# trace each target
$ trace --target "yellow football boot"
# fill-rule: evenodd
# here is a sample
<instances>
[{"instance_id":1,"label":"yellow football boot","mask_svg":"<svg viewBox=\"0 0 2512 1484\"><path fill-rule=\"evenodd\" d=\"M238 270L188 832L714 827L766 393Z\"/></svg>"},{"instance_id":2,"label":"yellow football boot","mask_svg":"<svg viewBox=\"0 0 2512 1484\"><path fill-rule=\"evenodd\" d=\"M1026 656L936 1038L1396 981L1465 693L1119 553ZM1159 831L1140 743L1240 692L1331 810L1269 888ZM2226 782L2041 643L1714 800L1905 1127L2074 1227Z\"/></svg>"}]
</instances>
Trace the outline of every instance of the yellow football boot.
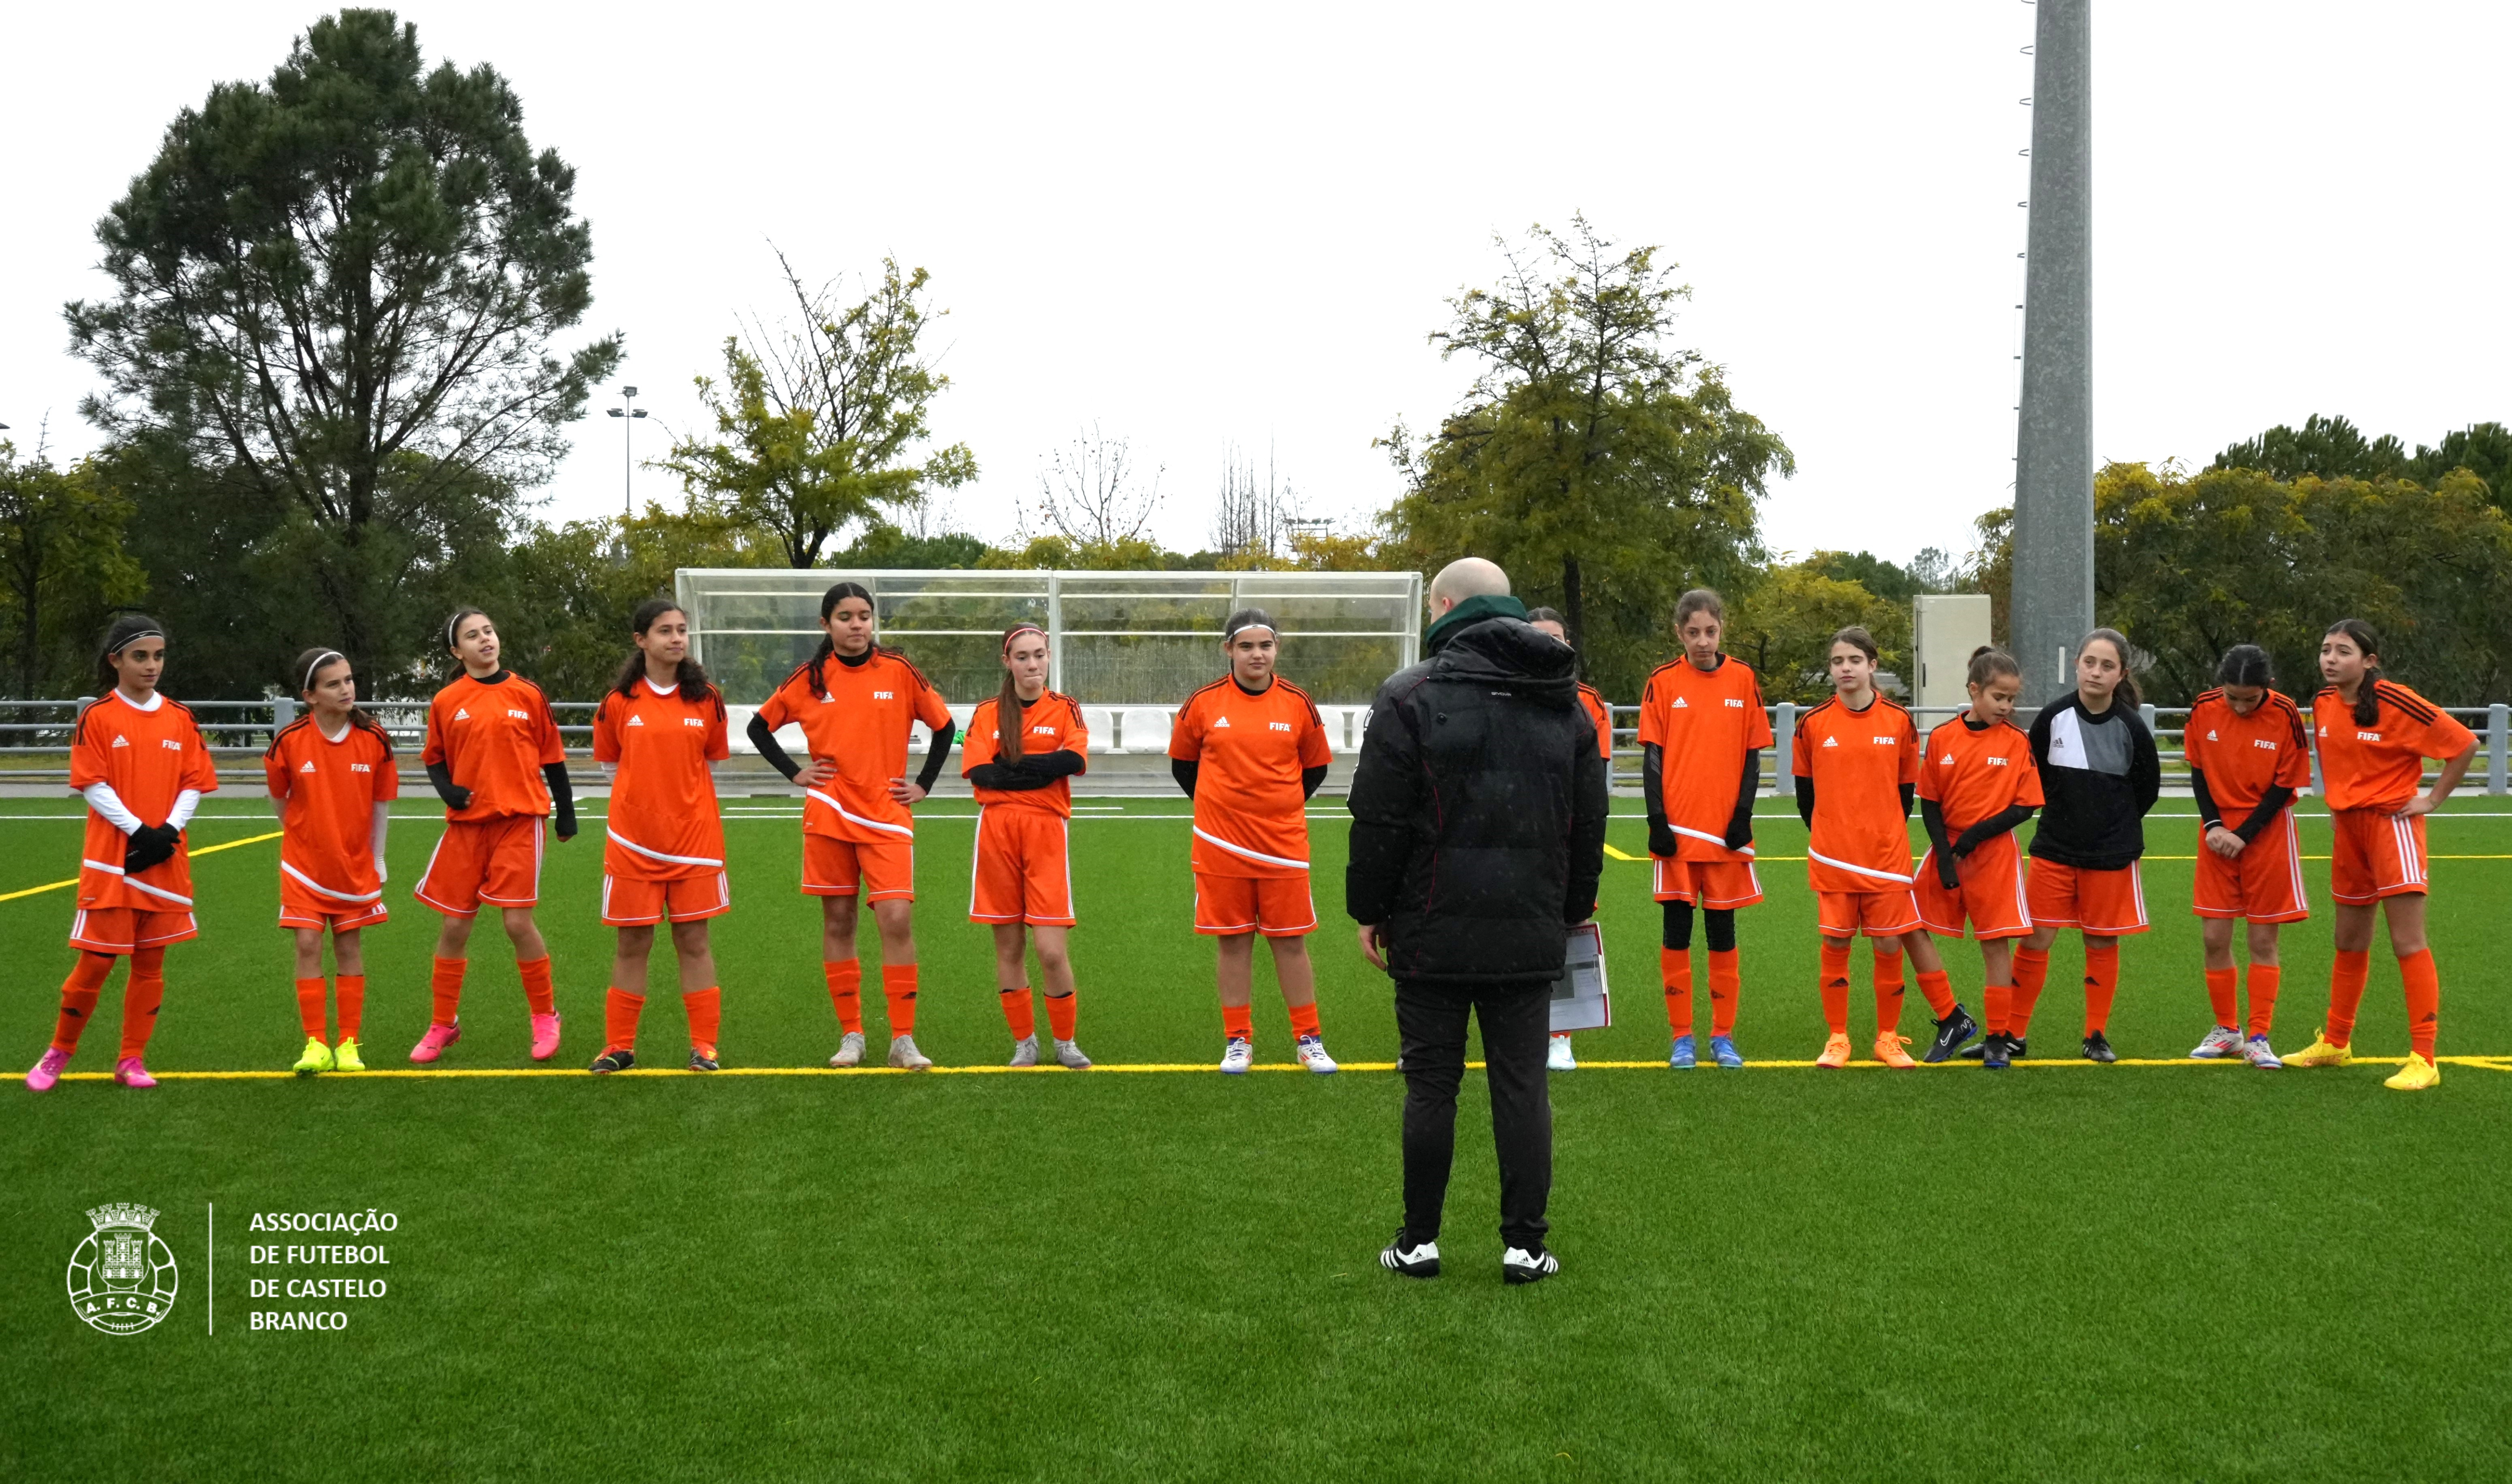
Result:
<instances>
[{"instance_id":1,"label":"yellow football boot","mask_svg":"<svg viewBox=\"0 0 2512 1484\"><path fill-rule=\"evenodd\" d=\"M2348 1045L2331 1043L2326 1037L2324 1030L2316 1030L2311 1044L2299 1052L2285 1055L2282 1059L2286 1067L2296 1068L2335 1067L2346 1065L2352 1059Z\"/></svg>"},{"instance_id":2,"label":"yellow football boot","mask_svg":"<svg viewBox=\"0 0 2512 1484\"><path fill-rule=\"evenodd\" d=\"M2438 1086L2440 1081L2439 1068L2435 1063L2412 1051L2405 1065L2400 1072L2385 1080L2384 1086L2396 1090L2427 1090Z\"/></svg>"},{"instance_id":3,"label":"yellow football boot","mask_svg":"<svg viewBox=\"0 0 2512 1484\"><path fill-rule=\"evenodd\" d=\"M333 1051L317 1036L310 1036L299 1059L294 1064L293 1071L301 1075L313 1074L334 1070L334 1062Z\"/></svg>"}]
</instances>

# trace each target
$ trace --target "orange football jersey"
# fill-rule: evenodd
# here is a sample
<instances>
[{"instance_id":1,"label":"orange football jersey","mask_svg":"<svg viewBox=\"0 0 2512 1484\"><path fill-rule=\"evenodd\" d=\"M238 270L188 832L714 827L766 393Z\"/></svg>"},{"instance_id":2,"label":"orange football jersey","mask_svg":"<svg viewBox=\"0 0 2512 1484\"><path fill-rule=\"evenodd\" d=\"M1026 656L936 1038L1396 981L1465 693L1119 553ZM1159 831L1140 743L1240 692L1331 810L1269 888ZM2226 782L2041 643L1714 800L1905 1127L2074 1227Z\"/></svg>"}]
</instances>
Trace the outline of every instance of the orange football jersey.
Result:
<instances>
[{"instance_id":1,"label":"orange football jersey","mask_svg":"<svg viewBox=\"0 0 2512 1484\"><path fill-rule=\"evenodd\" d=\"M2309 733L2299 710L2290 698L2270 690L2248 716L2236 713L2219 688L2198 695L2187 718L2182 740L2188 766L2204 773L2208 791L2229 827L2243 823L2271 788L2280 787L2298 792L2310 787Z\"/></svg>"},{"instance_id":2,"label":"orange football jersey","mask_svg":"<svg viewBox=\"0 0 2512 1484\"><path fill-rule=\"evenodd\" d=\"M116 688L80 712L71 750L69 787L77 793L99 781L107 784L144 826L165 825L181 791L207 793L216 790L216 768L190 711L159 691L145 708L135 705ZM141 911L184 911L192 905L187 845L179 841L172 858L129 879L122 872L130 838L91 807L86 818L78 891L82 908L125 907Z\"/></svg>"},{"instance_id":3,"label":"orange football jersey","mask_svg":"<svg viewBox=\"0 0 2512 1484\"><path fill-rule=\"evenodd\" d=\"M1650 676L1641 703L1637 740L1663 749L1663 804L1678 839L1677 860L1744 862L1748 855L1727 849L1722 842L1740 797L1746 752L1772 747L1774 739L1754 671L1739 660L1721 654L1717 668L1704 672L1684 657L1661 666Z\"/></svg>"},{"instance_id":4,"label":"orange football jersey","mask_svg":"<svg viewBox=\"0 0 2512 1484\"><path fill-rule=\"evenodd\" d=\"M1610 762L1612 755L1612 725L1609 706L1596 688L1583 683L1577 687L1580 703L1590 716L1597 731L1599 756Z\"/></svg>"},{"instance_id":5,"label":"orange football jersey","mask_svg":"<svg viewBox=\"0 0 2512 1484\"><path fill-rule=\"evenodd\" d=\"M1171 732L1170 758L1198 762L1194 807L1192 869L1205 875L1249 878L1288 877L1308 872L1310 863L1303 773L1330 762L1331 751L1315 706L1305 690L1278 677L1262 692L1250 694L1229 676L1197 689L1178 714Z\"/></svg>"},{"instance_id":6,"label":"orange football jersey","mask_svg":"<svg viewBox=\"0 0 2512 1484\"><path fill-rule=\"evenodd\" d=\"M374 805L399 798L397 766L388 740L375 730L350 723L337 738L326 736L313 715L305 715L281 730L263 755L269 795L282 802L281 872L322 898L339 901L344 912L378 897L382 887L373 859Z\"/></svg>"},{"instance_id":7,"label":"orange football jersey","mask_svg":"<svg viewBox=\"0 0 2512 1484\"><path fill-rule=\"evenodd\" d=\"M1975 824L2019 805L2039 808L2045 801L2027 733L2006 722L1975 728L1966 711L1932 730L1918 779L1917 798L1938 801L1949 836L1957 838Z\"/></svg>"},{"instance_id":8,"label":"orange football jersey","mask_svg":"<svg viewBox=\"0 0 2512 1484\"><path fill-rule=\"evenodd\" d=\"M1024 757L1065 749L1084 757L1086 765L1088 734L1078 703L1071 697L1049 690L1023 709ZM1006 791L977 788L972 791L980 806L1014 806L1043 809L1063 817L1071 817L1070 777L1059 777L1038 789ZM997 720L1001 697L982 702L974 712L962 747L962 777L978 766L998 761L1000 753Z\"/></svg>"},{"instance_id":9,"label":"orange football jersey","mask_svg":"<svg viewBox=\"0 0 2512 1484\"><path fill-rule=\"evenodd\" d=\"M1815 802L1808 856L1810 884L1821 892L1871 892L1910 884L1910 848L1900 786L1917 783L1920 760L1915 726L1907 711L1878 694L1864 711L1853 711L1835 697L1813 707L1798 722L1792 746L1794 774L1814 781Z\"/></svg>"},{"instance_id":10,"label":"orange football jersey","mask_svg":"<svg viewBox=\"0 0 2512 1484\"><path fill-rule=\"evenodd\" d=\"M726 714L720 695L711 692L692 700L678 687L658 690L646 676L635 681L633 697L610 689L597 708L592 744L596 761L615 766L608 807L605 870L609 876L627 879L669 880L720 872L726 863L723 825L710 763L729 757Z\"/></svg>"},{"instance_id":11,"label":"orange football jersey","mask_svg":"<svg viewBox=\"0 0 2512 1484\"><path fill-rule=\"evenodd\" d=\"M563 744L547 701L535 683L510 672L484 682L465 674L439 691L431 702L421 764L448 763L453 784L471 791L469 806L446 812L449 821L471 821L551 813L552 801L540 770L545 764L564 762Z\"/></svg>"},{"instance_id":12,"label":"orange football jersey","mask_svg":"<svg viewBox=\"0 0 2512 1484\"><path fill-rule=\"evenodd\" d=\"M2357 724L2352 708L2331 688L2320 691L2313 705L2324 791L2332 810L2366 808L2395 810L2410 801L2422 788L2422 761L2453 758L2476 742L2472 731L2408 687L2385 681L2375 681L2376 720L2371 727Z\"/></svg>"},{"instance_id":13,"label":"orange football jersey","mask_svg":"<svg viewBox=\"0 0 2512 1484\"><path fill-rule=\"evenodd\" d=\"M814 694L810 665L800 667L757 712L772 730L793 722L803 728L810 759L834 763L839 776L806 791L804 833L861 842L913 839L912 811L890 796L890 783L906 778L910 722L919 719L935 731L953 722L946 701L914 664L900 655L876 647L857 665L833 655L820 663L826 695Z\"/></svg>"}]
</instances>

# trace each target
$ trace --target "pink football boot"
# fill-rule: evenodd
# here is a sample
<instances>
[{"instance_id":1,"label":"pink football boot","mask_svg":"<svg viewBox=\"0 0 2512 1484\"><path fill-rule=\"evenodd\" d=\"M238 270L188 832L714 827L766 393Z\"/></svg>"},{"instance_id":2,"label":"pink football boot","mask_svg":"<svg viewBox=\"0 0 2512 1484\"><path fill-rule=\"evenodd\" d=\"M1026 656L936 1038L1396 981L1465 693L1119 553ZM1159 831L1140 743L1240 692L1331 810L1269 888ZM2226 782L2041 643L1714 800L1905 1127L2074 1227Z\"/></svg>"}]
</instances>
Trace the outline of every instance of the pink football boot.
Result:
<instances>
[{"instance_id":1,"label":"pink football boot","mask_svg":"<svg viewBox=\"0 0 2512 1484\"><path fill-rule=\"evenodd\" d=\"M448 1024L432 1024L410 1054L410 1060L414 1063L426 1064L437 1061L445 1048L458 1040L461 1033L457 1022Z\"/></svg>"},{"instance_id":2,"label":"pink football boot","mask_svg":"<svg viewBox=\"0 0 2512 1484\"><path fill-rule=\"evenodd\" d=\"M545 1015L535 1014L530 1017L531 1040L531 1058L536 1061L546 1061L552 1058L559 1049L561 1034L561 1018L556 1012Z\"/></svg>"},{"instance_id":3,"label":"pink football boot","mask_svg":"<svg viewBox=\"0 0 2512 1484\"><path fill-rule=\"evenodd\" d=\"M158 1081L147 1072L140 1057L123 1057L117 1061L113 1074L114 1080L122 1086L137 1089L154 1088Z\"/></svg>"},{"instance_id":4,"label":"pink football boot","mask_svg":"<svg viewBox=\"0 0 2512 1484\"><path fill-rule=\"evenodd\" d=\"M71 1060L71 1054L49 1046L32 1070L26 1074L25 1081L30 1091L41 1092L51 1090L56 1084Z\"/></svg>"}]
</instances>

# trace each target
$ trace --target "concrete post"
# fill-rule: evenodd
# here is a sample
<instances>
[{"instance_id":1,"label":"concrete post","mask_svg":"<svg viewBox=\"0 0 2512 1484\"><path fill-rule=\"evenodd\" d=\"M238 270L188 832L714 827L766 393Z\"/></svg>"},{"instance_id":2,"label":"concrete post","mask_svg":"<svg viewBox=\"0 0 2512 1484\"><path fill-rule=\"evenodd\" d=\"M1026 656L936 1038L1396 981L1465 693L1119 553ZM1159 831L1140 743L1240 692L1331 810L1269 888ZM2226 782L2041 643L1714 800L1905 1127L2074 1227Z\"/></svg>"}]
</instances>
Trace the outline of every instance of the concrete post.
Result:
<instances>
[{"instance_id":1,"label":"concrete post","mask_svg":"<svg viewBox=\"0 0 2512 1484\"><path fill-rule=\"evenodd\" d=\"M2093 542L2091 77L2090 0L2038 0L2036 14L2022 372L2020 386L2010 637L2022 673L2024 704L2039 704L2064 694L2072 686L2073 646L2094 622Z\"/></svg>"},{"instance_id":2,"label":"concrete post","mask_svg":"<svg viewBox=\"0 0 2512 1484\"><path fill-rule=\"evenodd\" d=\"M2512 744L2512 707L2504 703L2494 703L2490 708L2487 734L2488 766L2487 777L2487 791L2490 795L2500 796L2507 794L2507 744Z\"/></svg>"},{"instance_id":3,"label":"concrete post","mask_svg":"<svg viewBox=\"0 0 2512 1484\"><path fill-rule=\"evenodd\" d=\"M1792 789L1792 754L1794 723L1797 708L1791 702L1780 702L1773 707L1772 726L1775 738L1775 766L1773 789L1774 795L1786 796Z\"/></svg>"}]
</instances>

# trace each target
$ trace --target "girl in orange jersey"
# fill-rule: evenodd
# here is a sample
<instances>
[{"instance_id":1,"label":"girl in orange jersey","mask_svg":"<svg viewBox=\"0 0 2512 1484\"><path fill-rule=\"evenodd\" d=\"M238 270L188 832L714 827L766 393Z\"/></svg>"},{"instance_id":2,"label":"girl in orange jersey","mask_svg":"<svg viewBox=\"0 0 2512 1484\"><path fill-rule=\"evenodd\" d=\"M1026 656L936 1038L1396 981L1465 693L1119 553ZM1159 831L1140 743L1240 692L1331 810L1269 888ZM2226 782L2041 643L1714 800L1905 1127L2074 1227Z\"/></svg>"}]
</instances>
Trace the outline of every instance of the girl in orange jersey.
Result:
<instances>
[{"instance_id":1,"label":"girl in orange jersey","mask_svg":"<svg viewBox=\"0 0 2512 1484\"><path fill-rule=\"evenodd\" d=\"M1311 888L1306 803L1326 776L1331 754L1315 706L1306 692L1276 675L1279 631L1266 611L1246 607L1226 620L1223 645L1231 673L1197 690L1178 712L1169 743L1173 776L1194 802L1192 865L1196 886L1196 933L1218 938L1217 986L1226 1034L1221 1072L1241 1074L1252 1065L1252 983L1255 940L1267 940L1294 1033L1297 1057L1311 1073L1332 1074L1338 1067L1324 1047L1315 1005L1315 971L1304 938L1317 926Z\"/></svg>"},{"instance_id":2,"label":"girl in orange jersey","mask_svg":"<svg viewBox=\"0 0 2512 1484\"><path fill-rule=\"evenodd\" d=\"M1733 1070L1745 1066L1732 1035L1741 991L1741 966L1735 932L1736 911L1763 899L1753 868L1751 809L1760 786L1760 754L1775 743L1756 678L1750 667L1721 652L1724 603L1716 592L1696 588L1678 599L1674 622L1684 654L1653 672L1644 691L1638 728L1655 898L1663 905L1662 970L1671 1040L1668 1067L1683 1071L1696 1065L1690 947L1695 906L1706 918L1712 1008L1710 1051L1719 1068Z\"/></svg>"},{"instance_id":3,"label":"girl in orange jersey","mask_svg":"<svg viewBox=\"0 0 2512 1484\"><path fill-rule=\"evenodd\" d=\"M497 908L516 956L530 1013L530 1056L540 1062L555 1056L562 1034L548 951L534 921L545 821L555 810L556 837L564 842L576 835L576 822L562 742L548 703L536 685L502 667L499 636L483 610L460 607L445 626L445 642L465 672L437 693L431 703L421 762L447 811L447 828L413 895L445 916L433 961L431 1025L411 1053L412 1062L432 1063L460 1036L458 1010L471 931L482 904Z\"/></svg>"},{"instance_id":4,"label":"girl in orange jersey","mask_svg":"<svg viewBox=\"0 0 2512 1484\"><path fill-rule=\"evenodd\" d=\"M687 613L671 599L651 599L632 614L633 650L595 714L594 756L612 782L607 818L603 921L617 930L617 946L606 1004L606 1045L589 1070L599 1074L633 1067L637 1027L645 1002L655 924L669 920L689 1031L689 1071L717 1071L721 999L707 920L730 910L724 835L711 768L729 756L726 713L720 694L690 653Z\"/></svg>"},{"instance_id":5,"label":"girl in orange jersey","mask_svg":"<svg viewBox=\"0 0 2512 1484\"><path fill-rule=\"evenodd\" d=\"M389 918L382 902L389 802L398 797L398 772L390 741L379 723L356 705L356 680L348 659L337 650L318 647L298 655L289 675L308 712L278 732L263 757L268 793L282 821L279 925L294 934L296 997L307 1043L293 1070L301 1074L365 1071L358 1043L366 983L361 932ZM329 929L337 976L338 1044L327 1044L323 940Z\"/></svg>"},{"instance_id":6,"label":"girl in orange jersey","mask_svg":"<svg viewBox=\"0 0 2512 1484\"><path fill-rule=\"evenodd\" d=\"M1921 922L1933 934L1959 939L1968 928L1979 941L1984 968L1983 1005L1987 1031L1979 1046L1961 1051L1962 1043L1980 1029L1957 1005L1954 1018L1942 1022L1925 1061L1937 1064L1956 1054L1981 1058L1987 1069L2003 1071L2021 1044L2008 1035L2014 990L2013 941L2028 934L2032 926L2026 903L2024 861L2014 833L2044 801L2027 735L2010 722L2022 688L2020 668L2011 656L1985 644L1973 652L1966 677L1970 707L1930 733L1917 786L1922 821L1931 843L1914 876Z\"/></svg>"},{"instance_id":7,"label":"girl in orange jersey","mask_svg":"<svg viewBox=\"0 0 2512 1484\"><path fill-rule=\"evenodd\" d=\"M113 1076L124 1087L156 1086L142 1060L163 998L163 956L168 945L197 937L184 832L202 795L217 788L214 766L191 713L160 691L168 644L162 626L144 614L126 614L108 628L98 662L101 698L81 710L72 741L69 787L86 799L88 809L70 944L81 956L64 984L53 1040L25 1079L36 1092L52 1089L70 1061L116 957L129 957L120 1049Z\"/></svg>"},{"instance_id":8,"label":"girl in orange jersey","mask_svg":"<svg viewBox=\"0 0 2512 1484\"><path fill-rule=\"evenodd\" d=\"M2031 1014L2047 974L2049 951L2061 929L2079 929L2085 950L2083 1057L2099 1064L2117 1060L2105 1033L2119 975L2119 938L2148 931L2139 862L2143 850L2142 820L2160 794L2159 753L2139 711L2139 690L2128 670L2129 644L2117 631L2097 628L2077 646L2074 692L2039 709L2028 731L2046 801L2032 843L2025 894L2034 927L2017 955L2015 995L2010 1009L2009 1053L2021 1055Z\"/></svg>"},{"instance_id":9,"label":"girl in orange jersey","mask_svg":"<svg viewBox=\"0 0 2512 1484\"><path fill-rule=\"evenodd\" d=\"M2203 1060L2238 1055L2263 1071L2281 1067L2269 1039L2281 973L2278 951L2279 926L2308 918L2299 846L2290 805L2310 781L2308 730L2297 706L2273 690L2269 655L2257 644L2237 644L2219 661L2218 686L2196 697L2184 728L2184 752L2201 824L2192 909L2202 921L2205 980L2215 1026L2190 1055ZM2239 1028L2231 931L2237 919L2248 922L2250 1014L2247 1036Z\"/></svg>"},{"instance_id":10,"label":"girl in orange jersey","mask_svg":"<svg viewBox=\"0 0 2512 1484\"><path fill-rule=\"evenodd\" d=\"M866 1049L860 1015L861 967L856 943L859 894L871 903L883 952L882 979L891 1036L887 1063L912 1072L932 1066L913 1039L918 972L911 908L914 898L913 805L924 799L941 773L955 733L947 703L904 653L875 642L875 607L868 588L842 581L826 590L819 607L825 636L810 660L788 677L754 716L746 733L763 758L805 791L803 892L823 901L823 973L843 1037L831 1067L858 1066ZM912 783L905 776L910 726L921 720L933 737L920 773ZM798 765L775 739L775 730L790 722L799 725L807 743L807 762Z\"/></svg>"},{"instance_id":11,"label":"girl in orange jersey","mask_svg":"<svg viewBox=\"0 0 2512 1484\"><path fill-rule=\"evenodd\" d=\"M1923 929L1913 894L1906 822L1920 772L1918 737L1909 714L1872 687L1879 648L1866 629L1852 626L1836 632L1826 660L1836 694L1808 712L1795 733L1792 769L1798 810L1810 833L1807 875L1818 899L1823 943L1820 991L1829 1036L1816 1066L1838 1070L1849 1063L1849 965L1854 939L1863 932L1872 947L1877 1034L1872 1052L1878 1061L1897 1068L1916 1067L1898 1031L1904 994L1903 959L1906 951L1943 1036L1950 1023L1969 1019L1953 996L1946 971Z\"/></svg>"},{"instance_id":12,"label":"girl in orange jersey","mask_svg":"<svg viewBox=\"0 0 2512 1484\"><path fill-rule=\"evenodd\" d=\"M2376 911L2386 918L2404 986L2412 1046L2407 1065L2384 1085L2397 1090L2424 1090L2440 1083L2435 1058L2440 978L2425 934L2427 879L2424 818L2461 782L2477 747L2471 731L2410 689L2380 677L2378 638L2369 624L2345 618L2326 631L2319 655L2328 686L2315 697L2313 713L2323 785L2335 831L2331 879L2335 911L2335 953L2327 1024L2304 1051L2284 1059L2289 1067L2343 1066L2350 1058L2355 1016L2366 985ZM2429 791L2418 792L2424 759L2440 760L2441 771Z\"/></svg>"},{"instance_id":13,"label":"girl in orange jersey","mask_svg":"<svg viewBox=\"0 0 2512 1484\"><path fill-rule=\"evenodd\" d=\"M1610 707L1596 687L1583 682L1578 684L1578 703L1587 711L1596 729L1599 755L1606 762L1610 773L1613 735ZM1548 1071L1555 1072L1577 1070L1570 1032L1552 1033L1548 1053ZM1559 611L1545 605L1529 609L1526 621L1532 627L1567 644L1566 623Z\"/></svg>"},{"instance_id":14,"label":"girl in orange jersey","mask_svg":"<svg viewBox=\"0 0 2512 1484\"><path fill-rule=\"evenodd\" d=\"M999 694L976 707L964 741L962 775L972 782L980 808L973 851L969 919L991 925L995 942L1000 1001L1014 1043L1010 1067L1033 1067L1039 1063L1032 994L1026 971L1028 940L1036 944L1057 1064L1085 1071L1092 1063L1076 1044L1078 1001L1067 938L1076 921L1069 863L1070 778L1086 770L1087 734L1079 708L1072 698L1046 689L1050 659L1047 636L1036 624L1020 623L1004 632L1001 650L1004 678Z\"/></svg>"}]
</instances>

